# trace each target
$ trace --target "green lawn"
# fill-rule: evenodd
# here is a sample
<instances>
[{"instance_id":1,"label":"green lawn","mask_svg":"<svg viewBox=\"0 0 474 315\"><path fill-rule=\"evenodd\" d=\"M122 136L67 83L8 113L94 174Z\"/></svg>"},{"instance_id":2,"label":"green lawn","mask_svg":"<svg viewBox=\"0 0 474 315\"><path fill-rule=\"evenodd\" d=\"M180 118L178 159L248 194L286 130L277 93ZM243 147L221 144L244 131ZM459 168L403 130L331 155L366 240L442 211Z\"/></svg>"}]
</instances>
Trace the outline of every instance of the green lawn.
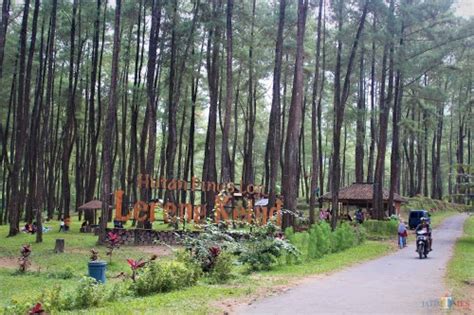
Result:
<instances>
[{"instance_id":1,"label":"green lawn","mask_svg":"<svg viewBox=\"0 0 474 315\"><path fill-rule=\"evenodd\" d=\"M458 239L455 246L453 257L448 265L447 276L447 283L449 288L454 288L453 296L458 299L466 299L470 300L471 308L474 308L474 216L471 215L469 219L465 221L464 230L464 236Z\"/></svg>"},{"instance_id":2,"label":"green lawn","mask_svg":"<svg viewBox=\"0 0 474 315\"><path fill-rule=\"evenodd\" d=\"M44 225L53 228L48 232L43 234L43 243L35 243L35 235L22 233L14 237L6 238L8 231L8 225L0 226L0 302L4 302L12 298L24 296L26 291L31 296L41 292L42 288L51 286L55 283L59 283L66 288L74 286L81 277L87 274L87 264L90 256L89 251L93 248L98 249L102 259L109 259L105 254L105 247L96 245L97 237L89 233L79 233L80 222L72 222L71 231L66 233L58 233L59 222L51 221ZM107 276L110 277L128 269L126 258L136 258L148 256L142 252L132 247L125 247L114 251L112 262L108 267ZM31 244L32 251L31 258L32 265L29 272L24 275L16 275L16 261L20 254L20 249L23 244ZM63 238L65 242L65 253L56 255L53 251L56 238ZM58 279L71 270L73 271L73 277L68 279Z\"/></svg>"}]
</instances>

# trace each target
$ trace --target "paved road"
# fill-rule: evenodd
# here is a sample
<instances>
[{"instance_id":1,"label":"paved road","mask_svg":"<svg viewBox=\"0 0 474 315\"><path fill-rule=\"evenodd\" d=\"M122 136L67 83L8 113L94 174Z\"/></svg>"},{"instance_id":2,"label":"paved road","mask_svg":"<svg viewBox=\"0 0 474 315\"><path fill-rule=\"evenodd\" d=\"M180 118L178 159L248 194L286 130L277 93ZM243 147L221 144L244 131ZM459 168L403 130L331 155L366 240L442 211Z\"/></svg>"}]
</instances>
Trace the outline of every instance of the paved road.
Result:
<instances>
[{"instance_id":1,"label":"paved road","mask_svg":"<svg viewBox=\"0 0 474 315\"><path fill-rule=\"evenodd\" d=\"M355 266L322 279L315 279L292 289L279 296L269 297L237 310L237 314L386 314L431 314L439 312L439 308L432 304L447 292L443 281L446 265L449 260L455 240L462 235L462 227L467 215L457 215L446 220L439 228L434 231L433 250L426 259L419 260L413 243L393 254Z\"/></svg>"}]
</instances>

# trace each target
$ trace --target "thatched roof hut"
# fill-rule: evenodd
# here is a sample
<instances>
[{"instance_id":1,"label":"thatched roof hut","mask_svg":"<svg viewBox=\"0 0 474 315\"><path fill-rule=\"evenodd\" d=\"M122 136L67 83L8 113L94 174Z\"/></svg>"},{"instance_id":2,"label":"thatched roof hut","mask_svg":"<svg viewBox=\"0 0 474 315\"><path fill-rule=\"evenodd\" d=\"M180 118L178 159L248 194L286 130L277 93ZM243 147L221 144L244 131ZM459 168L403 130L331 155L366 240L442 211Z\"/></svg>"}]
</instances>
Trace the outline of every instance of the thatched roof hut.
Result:
<instances>
[{"instance_id":1,"label":"thatched roof hut","mask_svg":"<svg viewBox=\"0 0 474 315\"><path fill-rule=\"evenodd\" d=\"M80 210L93 210L102 209L102 201L98 200L92 200L84 204L77 208Z\"/></svg>"},{"instance_id":2,"label":"thatched roof hut","mask_svg":"<svg viewBox=\"0 0 474 315\"><path fill-rule=\"evenodd\" d=\"M338 200L345 206L356 206L370 209L372 208L373 196L373 183L353 183L352 185L344 187L339 190L339 196ZM402 203L407 202L407 200L398 194L394 193L394 204L398 213ZM332 199L332 193L328 192L320 197L320 201L330 202ZM383 192L383 200L386 208L388 202L389 196L389 191L384 189Z\"/></svg>"},{"instance_id":3,"label":"thatched roof hut","mask_svg":"<svg viewBox=\"0 0 474 315\"><path fill-rule=\"evenodd\" d=\"M78 207L78 210L81 211L85 211L85 212L90 214L90 218L91 216L93 218L92 222L89 223L94 224L96 224L97 220L97 210L101 210L102 208L102 201L98 200L92 200Z\"/></svg>"}]
</instances>

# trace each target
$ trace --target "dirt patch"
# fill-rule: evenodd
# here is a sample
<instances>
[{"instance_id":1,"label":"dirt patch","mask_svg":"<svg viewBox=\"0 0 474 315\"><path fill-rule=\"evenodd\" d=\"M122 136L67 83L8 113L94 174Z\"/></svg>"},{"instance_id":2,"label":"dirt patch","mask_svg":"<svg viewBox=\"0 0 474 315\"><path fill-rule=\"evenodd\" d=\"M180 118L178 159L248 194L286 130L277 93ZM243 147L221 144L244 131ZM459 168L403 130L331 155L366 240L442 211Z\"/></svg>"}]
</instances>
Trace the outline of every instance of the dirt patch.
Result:
<instances>
[{"instance_id":1,"label":"dirt patch","mask_svg":"<svg viewBox=\"0 0 474 315\"><path fill-rule=\"evenodd\" d=\"M75 248L71 248L69 249L65 248L65 253L69 253L82 254L90 254L90 249Z\"/></svg>"},{"instance_id":2,"label":"dirt patch","mask_svg":"<svg viewBox=\"0 0 474 315\"><path fill-rule=\"evenodd\" d=\"M140 246L132 247L135 249L141 251L146 254L155 255L159 257L164 257L169 256L173 254L173 250L170 247L161 245L155 245L151 246Z\"/></svg>"},{"instance_id":3,"label":"dirt patch","mask_svg":"<svg viewBox=\"0 0 474 315\"><path fill-rule=\"evenodd\" d=\"M250 305L259 300L271 296L275 295L279 295L287 291L291 288L291 285L277 285L279 286L266 287L257 289L257 291L247 295L236 298L231 298L217 301L211 305L222 311L222 314L235 314L236 310L240 307L244 305Z\"/></svg>"},{"instance_id":4,"label":"dirt patch","mask_svg":"<svg viewBox=\"0 0 474 315\"><path fill-rule=\"evenodd\" d=\"M18 259L16 258L4 257L0 257L0 268L7 268L9 269L18 268Z\"/></svg>"},{"instance_id":5,"label":"dirt patch","mask_svg":"<svg viewBox=\"0 0 474 315\"><path fill-rule=\"evenodd\" d=\"M18 258L12 257L0 257L0 268L13 269L18 269L19 267L19 265ZM38 266L32 263L29 267L28 270L37 270L39 269Z\"/></svg>"}]
</instances>

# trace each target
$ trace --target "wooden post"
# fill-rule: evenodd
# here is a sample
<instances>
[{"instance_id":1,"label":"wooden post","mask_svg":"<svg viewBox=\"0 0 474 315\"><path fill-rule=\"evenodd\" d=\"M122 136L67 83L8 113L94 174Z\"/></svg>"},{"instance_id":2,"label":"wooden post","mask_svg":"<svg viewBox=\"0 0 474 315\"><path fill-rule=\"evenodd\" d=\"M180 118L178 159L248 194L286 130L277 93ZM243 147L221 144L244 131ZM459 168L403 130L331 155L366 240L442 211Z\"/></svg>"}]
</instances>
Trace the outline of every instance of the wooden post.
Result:
<instances>
[{"instance_id":1,"label":"wooden post","mask_svg":"<svg viewBox=\"0 0 474 315\"><path fill-rule=\"evenodd\" d=\"M54 251L56 253L63 253L64 251L65 243L64 239L56 239L56 241Z\"/></svg>"}]
</instances>

